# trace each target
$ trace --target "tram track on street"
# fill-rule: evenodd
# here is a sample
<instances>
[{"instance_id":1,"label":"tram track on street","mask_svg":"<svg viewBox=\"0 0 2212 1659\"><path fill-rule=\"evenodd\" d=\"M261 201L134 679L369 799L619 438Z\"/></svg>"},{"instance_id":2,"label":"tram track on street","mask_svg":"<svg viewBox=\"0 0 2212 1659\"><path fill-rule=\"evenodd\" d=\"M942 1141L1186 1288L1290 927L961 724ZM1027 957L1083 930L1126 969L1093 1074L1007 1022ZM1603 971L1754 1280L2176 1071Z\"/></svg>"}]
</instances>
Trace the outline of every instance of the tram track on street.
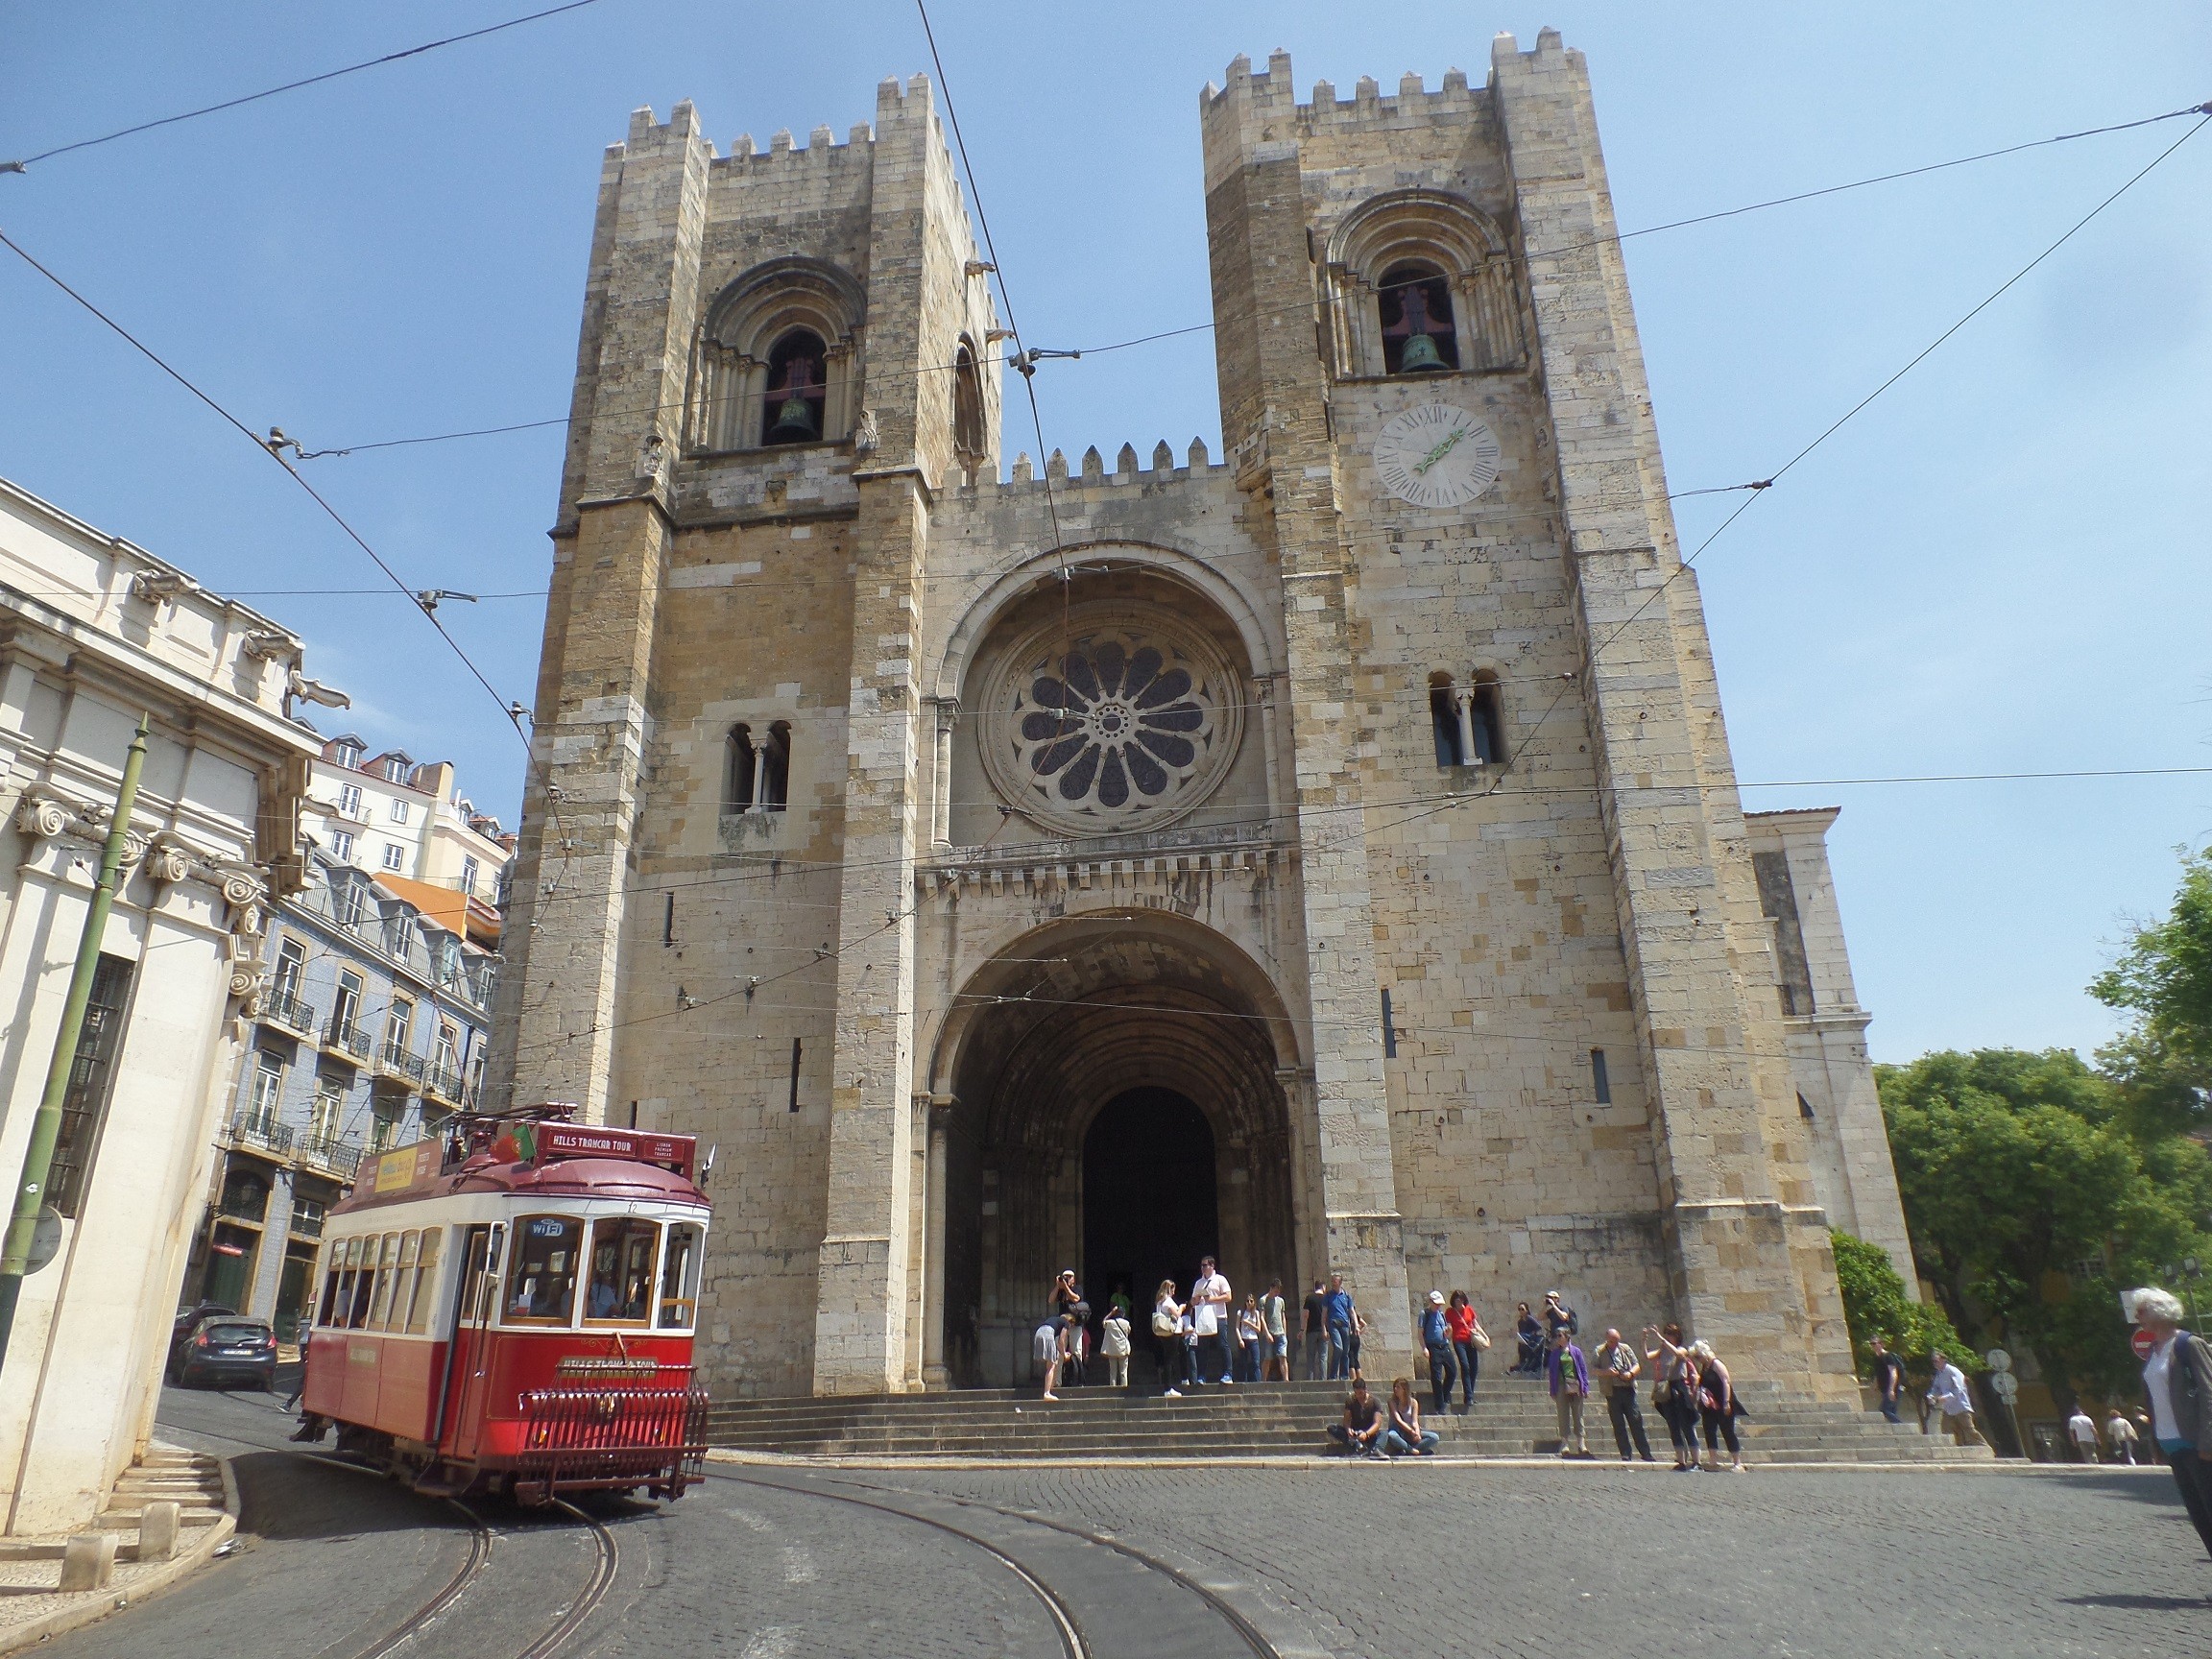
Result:
<instances>
[{"instance_id":1,"label":"tram track on street","mask_svg":"<svg viewBox=\"0 0 2212 1659\"><path fill-rule=\"evenodd\" d=\"M803 1483L759 1478L711 1469L705 1478L854 1505L930 1527L984 1551L1011 1570L1044 1605L1060 1632L1065 1659L1094 1659L1094 1649L1066 1597L998 1545L974 1531L885 1499L916 1499L926 1495L832 1477L880 1496L874 1499ZM1112 1535L1069 1523L973 1500L931 1494L930 1498L962 1509L975 1509L1005 1521L1041 1527L1081 1543L1104 1549L1149 1574L1155 1575L1195 1599L1223 1623L1255 1659L1284 1659L1279 1649L1249 1617L1220 1594L1184 1571Z\"/></svg>"}]
</instances>

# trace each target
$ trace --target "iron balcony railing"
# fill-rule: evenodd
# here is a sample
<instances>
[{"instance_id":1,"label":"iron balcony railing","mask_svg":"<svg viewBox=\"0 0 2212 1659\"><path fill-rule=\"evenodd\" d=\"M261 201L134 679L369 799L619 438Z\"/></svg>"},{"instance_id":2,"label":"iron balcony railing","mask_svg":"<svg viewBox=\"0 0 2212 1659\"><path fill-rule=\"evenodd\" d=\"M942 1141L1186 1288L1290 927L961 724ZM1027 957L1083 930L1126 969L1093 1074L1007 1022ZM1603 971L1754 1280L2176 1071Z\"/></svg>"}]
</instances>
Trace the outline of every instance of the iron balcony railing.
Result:
<instances>
[{"instance_id":1,"label":"iron balcony railing","mask_svg":"<svg viewBox=\"0 0 2212 1659\"><path fill-rule=\"evenodd\" d=\"M525 1502L545 1502L561 1492L645 1485L659 1495L674 1496L703 1477L709 1396L693 1382L692 1368L643 1361L570 1359L557 1375L567 1385L523 1394L524 1434L515 1470L516 1495ZM604 1367L603 1374L568 1376L578 1364Z\"/></svg>"},{"instance_id":2,"label":"iron balcony railing","mask_svg":"<svg viewBox=\"0 0 2212 1659\"><path fill-rule=\"evenodd\" d=\"M423 1081L426 1068L424 1060L407 1049L402 1044L387 1041L381 1047L380 1062L382 1069L419 1084Z\"/></svg>"},{"instance_id":3,"label":"iron balcony railing","mask_svg":"<svg viewBox=\"0 0 2212 1659\"><path fill-rule=\"evenodd\" d=\"M325 1036L325 1046L338 1050L357 1061L367 1061L373 1057L374 1049L373 1040L361 1026L350 1021L343 1021L333 1018Z\"/></svg>"},{"instance_id":4,"label":"iron balcony railing","mask_svg":"<svg viewBox=\"0 0 2212 1659\"><path fill-rule=\"evenodd\" d=\"M230 1125L230 1137L235 1142L279 1155L289 1154L294 1142L293 1129L277 1121L274 1110L249 1108L237 1114Z\"/></svg>"},{"instance_id":5,"label":"iron balcony railing","mask_svg":"<svg viewBox=\"0 0 2212 1659\"><path fill-rule=\"evenodd\" d=\"M315 1029L316 1010L288 990L275 989L268 993L262 1002L260 1018L265 1022L276 1024L301 1035L312 1038Z\"/></svg>"},{"instance_id":6,"label":"iron balcony railing","mask_svg":"<svg viewBox=\"0 0 2212 1659\"><path fill-rule=\"evenodd\" d=\"M460 1073L450 1067L434 1063L427 1068L424 1076L425 1087L432 1094L445 1100L458 1104L464 1102L464 1084Z\"/></svg>"},{"instance_id":7,"label":"iron balcony railing","mask_svg":"<svg viewBox=\"0 0 2212 1659\"><path fill-rule=\"evenodd\" d=\"M302 1162L345 1179L349 1179L356 1173L363 1154L359 1144L334 1137L308 1135L298 1138L294 1145L295 1153Z\"/></svg>"}]
</instances>

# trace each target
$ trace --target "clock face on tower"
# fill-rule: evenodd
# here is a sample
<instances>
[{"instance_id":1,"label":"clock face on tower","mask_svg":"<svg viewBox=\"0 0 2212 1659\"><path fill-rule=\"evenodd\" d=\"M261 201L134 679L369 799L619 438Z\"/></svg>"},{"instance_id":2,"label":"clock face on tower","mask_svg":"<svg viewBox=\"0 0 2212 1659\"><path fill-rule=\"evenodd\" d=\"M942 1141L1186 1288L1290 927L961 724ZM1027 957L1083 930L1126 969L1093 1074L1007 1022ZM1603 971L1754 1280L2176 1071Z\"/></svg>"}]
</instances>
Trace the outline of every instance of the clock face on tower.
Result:
<instances>
[{"instance_id":1,"label":"clock face on tower","mask_svg":"<svg viewBox=\"0 0 2212 1659\"><path fill-rule=\"evenodd\" d=\"M1499 441L1490 427L1477 416L1453 404L1431 403L1413 406L1396 416L1383 428L1374 446L1375 469L1385 487L1404 500L1423 507L1455 507L1479 497L1499 475L1502 454Z\"/></svg>"}]
</instances>

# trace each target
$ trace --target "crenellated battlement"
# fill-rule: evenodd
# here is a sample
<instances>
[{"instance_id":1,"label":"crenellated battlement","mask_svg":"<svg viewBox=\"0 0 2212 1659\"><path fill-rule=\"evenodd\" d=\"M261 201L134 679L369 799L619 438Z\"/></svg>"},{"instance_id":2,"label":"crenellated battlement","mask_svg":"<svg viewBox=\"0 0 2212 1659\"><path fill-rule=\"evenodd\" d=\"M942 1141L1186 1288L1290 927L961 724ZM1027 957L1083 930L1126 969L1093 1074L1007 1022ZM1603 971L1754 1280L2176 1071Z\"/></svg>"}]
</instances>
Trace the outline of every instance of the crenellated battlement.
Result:
<instances>
[{"instance_id":1,"label":"crenellated battlement","mask_svg":"<svg viewBox=\"0 0 2212 1659\"><path fill-rule=\"evenodd\" d=\"M765 148L759 147L750 132L738 134L725 154L707 142L709 158L724 168L741 165L753 169L775 165L814 166L865 163L880 132L903 124L924 121L941 146L944 138L934 116L933 90L926 77L919 74L906 81L888 76L878 84L876 122L854 124L841 141L827 122L812 129L805 143L799 143L788 128L773 132ZM685 99L673 106L668 122L658 122L651 105L634 109L624 142L608 147L611 155L646 151L699 138L703 130L693 103Z\"/></svg>"},{"instance_id":2,"label":"crenellated battlement","mask_svg":"<svg viewBox=\"0 0 2212 1659\"><path fill-rule=\"evenodd\" d=\"M1409 71L1400 79L1394 95L1384 95L1376 78L1361 77L1349 99L1339 99L1331 81L1316 81L1308 103L1297 101L1289 54L1280 50L1270 55L1265 70L1254 73L1249 57L1240 55L1230 62L1221 87L1209 83L1200 94L1201 117L1209 139L1237 137L1242 148L1296 136L1310 136L1358 127L1387 128L1472 114L1487 100L1488 88L1471 85L1465 70L1447 68L1439 89L1430 91L1421 74ZM1510 49L1512 36L1500 36Z\"/></svg>"},{"instance_id":3,"label":"crenellated battlement","mask_svg":"<svg viewBox=\"0 0 2212 1659\"><path fill-rule=\"evenodd\" d=\"M1151 451L1149 466L1142 466L1133 444L1121 445L1110 473L1096 445L1088 447L1074 469L1062 449L1054 448L1040 474L1027 450L1018 453L1006 481L982 476L973 488L979 493L1108 490L1141 483L1230 477L1230 464L1211 462L1205 442L1194 437L1179 466L1172 448L1164 439Z\"/></svg>"}]
</instances>

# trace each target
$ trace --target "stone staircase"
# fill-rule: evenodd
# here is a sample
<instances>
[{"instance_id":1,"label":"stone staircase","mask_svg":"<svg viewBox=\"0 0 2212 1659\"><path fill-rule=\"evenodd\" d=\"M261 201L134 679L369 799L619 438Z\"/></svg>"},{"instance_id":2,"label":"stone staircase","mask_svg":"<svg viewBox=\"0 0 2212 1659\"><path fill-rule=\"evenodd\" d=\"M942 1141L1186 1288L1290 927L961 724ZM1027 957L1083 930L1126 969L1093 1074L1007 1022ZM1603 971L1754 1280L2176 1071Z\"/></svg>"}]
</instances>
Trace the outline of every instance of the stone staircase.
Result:
<instances>
[{"instance_id":1,"label":"stone staircase","mask_svg":"<svg viewBox=\"0 0 2212 1659\"><path fill-rule=\"evenodd\" d=\"M1324 1448L1326 1426L1340 1419L1344 1384L1294 1382L1206 1387L1173 1400L1150 1389L1064 1388L1058 1403L1043 1403L1037 1390L962 1390L944 1393L743 1400L715 1406L709 1417L709 1444L747 1451L853 1457L1166 1459L1310 1454ZM1788 1398L1773 1384L1745 1383L1740 1388L1749 1417L1739 1424L1746 1460L1763 1464L1856 1463L1934 1464L1990 1460L1986 1448L1959 1449L1941 1434L1927 1435L1846 1405ZM1466 1460L1552 1455L1558 1448L1555 1409L1540 1380L1499 1376L1483 1379L1472 1413L1436 1419L1425 1409L1425 1424L1442 1431L1440 1455ZM1601 1399L1586 1408L1591 1450L1602 1458L1617 1456ZM1671 1461L1664 1425L1647 1409L1645 1418L1656 1459Z\"/></svg>"},{"instance_id":2,"label":"stone staircase","mask_svg":"<svg viewBox=\"0 0 2212 1659\"><path fill-rule=\"evenodd\" d=\"M134 1531L139 1527L147 1503L166 1500L180 1503L179 1524L185 1528L215 1525L227 1513L225 1487L220 1463L216 1457L156 1445L120 1477L95 1527L107 1531Z\"/></svg>"}]
</instances>

